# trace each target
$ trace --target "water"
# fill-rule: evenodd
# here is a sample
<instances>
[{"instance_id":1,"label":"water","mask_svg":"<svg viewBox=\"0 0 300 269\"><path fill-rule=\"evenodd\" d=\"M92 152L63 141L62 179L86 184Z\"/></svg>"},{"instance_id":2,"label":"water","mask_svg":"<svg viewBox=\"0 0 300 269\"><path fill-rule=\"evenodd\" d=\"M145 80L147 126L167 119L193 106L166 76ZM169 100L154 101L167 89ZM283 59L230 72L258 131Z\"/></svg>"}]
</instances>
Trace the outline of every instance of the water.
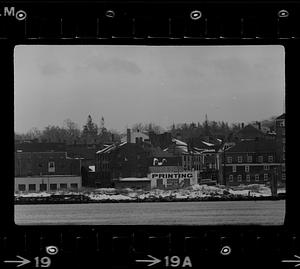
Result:
<instances>
[{"instance_id":1,"label":"water","mask_svg":"<svg viewBox=\"0 0 300 269\"><path fill-rule=\"evenodd\" d=\"M15 224L38 225L54 224L57 225L67 224L78 225L226 225L230 224L237 225L255 224L262 225L279 225L283 224L285 209L285 200L277 201L225 201L211 202L166 202L144 203L106 203L84 204L56 204L46 205L42 204L34 205L15 205Z\"/></svg>"}]
</instances>

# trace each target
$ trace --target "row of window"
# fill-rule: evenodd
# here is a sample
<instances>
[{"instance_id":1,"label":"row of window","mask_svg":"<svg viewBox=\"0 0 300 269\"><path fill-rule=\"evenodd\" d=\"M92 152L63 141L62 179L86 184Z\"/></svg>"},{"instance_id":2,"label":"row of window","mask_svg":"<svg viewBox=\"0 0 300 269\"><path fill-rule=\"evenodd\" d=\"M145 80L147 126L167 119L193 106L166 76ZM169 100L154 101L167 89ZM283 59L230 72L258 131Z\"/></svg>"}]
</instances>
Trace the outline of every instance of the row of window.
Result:
<instances>
[{"instance_id":1,"label":"row of window","mask_svg":"<svg viewBox=\"0 0 300 269\"><path fill-rule=\"evenodd\" d=\"M194 161L196 161L201 162L202 160L201 156L197 155L193 156L189 155L184 155L182 156L183 160L183 161L190 162L193 160Z\"/></svg>"},{"instance_id":2,"label":"row of window","mask_svg":"<svg viewBox=\"0 0 300 269\"><path fill-rule=\"evenodd\" d=\"M246 161L249 163L253 162L253 157L250 155L249 157L248 155ZM237 162L239 163L243 163L243 156L238 156L237 158ZM257 162L262 163L264 160L263 156L258 156L257 161ZM271 155L269 155L268 158L268 162L273 162L274 160L273 156ZM233 158L231 157L227 157L227 163L232 163Z\"/></svg>"},{"instance_id":3,"label":"row of window","mask_svg":"<svg viewBox=\"0 0 300 269\"><path fill-rule=\"evenodd\" d=\"M66 190L68 187L66 183L63 183L59 184L49 184L49 189L50 191L54 191L59 189L60 190ZM28 184L28 191L36 191L37 189L37 184ZM42 191L47 191L48 189L48 184L39 184L39 190ZM26 191L26 184L18 184L18 191ZM70 186L71 189L78 189L78 183L71 183Z\"/></svg>"},{"instance_id":4,"label":"row of window","mask_svg":"<svg viewBox=\"0 0 300 269\"><path fill-rule=\"evenodd\" d=\"M269 179L269 174L264 174L263 177L264 181L268 181ZM248 182L252 181L251 180L251 176L248 174L247 173L245 180ZM255 174L254 179L255 181L259 181L260 177L260 175L259 174ZM240 182L241 182L243 178L242 175L237 175L237 181ZM233 182L234 177L233 175L229 175L229 182Z\"/></svg>"},{"instance_id":5,"label":"row of window","mask_svg":"<svg viewBox=\"0 0 300 269\"><path fill-rule=\"evenodd\" d=\"M270 166L268 165L264 165L264 169L265 171L269 171L270 170ZM233 165L232 168L232 172L237 172L237 166ZM245 168L245 172L250 172L250 166L246 165Z\"/></svg>"}]
</instances>

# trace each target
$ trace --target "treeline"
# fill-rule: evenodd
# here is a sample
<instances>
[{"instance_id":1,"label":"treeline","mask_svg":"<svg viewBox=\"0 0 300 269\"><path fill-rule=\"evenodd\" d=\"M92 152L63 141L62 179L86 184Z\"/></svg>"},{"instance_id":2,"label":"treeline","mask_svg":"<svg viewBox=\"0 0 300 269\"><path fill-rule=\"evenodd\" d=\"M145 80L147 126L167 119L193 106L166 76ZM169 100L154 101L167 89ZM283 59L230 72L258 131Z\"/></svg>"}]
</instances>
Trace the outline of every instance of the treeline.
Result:
<instances>
[{"instance_id":1,"label":"treeline","mask_svg":"<svg viewBox=\"0 0 300 269\"><path fill-rule=\"evenodd\" d=\"M104 118L102 117L101 121L100 126L93 122L91 115L89 115L86 124L80 129L78 125L70 119L66 119L63 123L63 126L58 126L50 125L41 130L37 128L32 128L27 132L23 134L15 133L15 140L37 140L40 142L65 143L68 144L87 144L119 141L121 136L119 133L113 130L107 130L104 123Z\"/></svg>"},{"instance_id":2,"label":"treeline","mask_svg":"<svg viewBox=\"0 0 300 269\"><path fill-rule=\"evenodd\" d=\"M56 126L50 125L42 130L35 128L30 129L26 134L19 134L15 133L15 140L31 140L36 139L41 142L59 142L69 144L73 144L77 143L80 144L101 143L116 142L121 140L121 137L126 133L121 133L114 130L107 130L105 126L104 117L101 118L101 122L99 126L93 122L92 118L89 114L85 125L80 129L76 123L69 119L65 120L62 126ZM167 128L164 128L154 123L137 123L130 127L132 131L138 131L146 133L153 132L157 134L165 132L170 132L173 137L180 137L183 141L187 141L192 138L207 136L212 136L224 140L228 140L233 134L242 129L242 123L233 123L229 124L228 122L220 121L208 121L207 119L202 123L198 122L175 124L175 123ZM274 130L274 124L275 116L271 117L271 118L261 121L261 126L266 127L272 131Z\"/></svg>"}]
</instances>

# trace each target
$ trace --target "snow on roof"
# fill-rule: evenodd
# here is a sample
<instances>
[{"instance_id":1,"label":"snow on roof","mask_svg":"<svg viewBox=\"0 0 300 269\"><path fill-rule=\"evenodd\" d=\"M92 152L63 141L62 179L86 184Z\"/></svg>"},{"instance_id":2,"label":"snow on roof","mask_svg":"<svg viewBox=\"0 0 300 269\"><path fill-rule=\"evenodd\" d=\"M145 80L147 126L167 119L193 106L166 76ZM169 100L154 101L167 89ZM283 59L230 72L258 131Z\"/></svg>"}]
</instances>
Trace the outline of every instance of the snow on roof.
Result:
<instances>
[{"instance_id":1,"label":"snow on roof","mask_svg":"<svg viewBox=\"0 0 300 269\"><path fill-rule=\"evenodd\" d=\"M214 146L214 144L203 141L201 141L202 143L208 146Z\"/></svg>"},{"instance_id":2,"label":"snow on roof","mask_svg":"<svg viewBox=\"0 0 300 269\"><path fill-rule=\"evenodd\" d=\"M205 149L207 150L203 150L202 153L208 153L215 152L215 150L213 149Z\"/></svg>"},{"instance_id":3,"label":"snow on roof","mask_svg":"<svg viewBox=\"0 0 300 269\"><path fill-rule=\"evenodd\" d=\"M187 146L187 143L184 142L174 138L172 138L172 142L175 142L177 146L178 145Z\"/></svg>"},{"instance_id":4,"label":"snow on roof","mask_svg":"<svg viewBox=\"0 0 300 269\"><path fill-rule=\"evenodd\" d=\"M96 152L96 154L103 153L108 153L115 149L116 147L120 147L128 143L126 142L128 141L124 142L118 145L113 144L108 146L103 149L100 150Z\"/></svg>"}]
</instances>

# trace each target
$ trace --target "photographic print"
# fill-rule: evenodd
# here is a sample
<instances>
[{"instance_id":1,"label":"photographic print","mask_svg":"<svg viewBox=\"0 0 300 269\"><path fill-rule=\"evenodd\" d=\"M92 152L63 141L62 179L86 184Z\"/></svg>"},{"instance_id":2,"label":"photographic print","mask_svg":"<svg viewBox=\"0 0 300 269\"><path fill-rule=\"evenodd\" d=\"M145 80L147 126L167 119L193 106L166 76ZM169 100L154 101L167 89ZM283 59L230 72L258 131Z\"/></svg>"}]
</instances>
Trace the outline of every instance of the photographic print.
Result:
<instances>
[{"instance_id":1,"label":"photographic print","mask_svg":"<svg viewBox=\"0 0 300 269\"><path fill-rule=\"evenodd\" d=\"M285 158L285 54L284 47L279 45L239 46L181 46L111 45L20 45L15 47L14 60L15 194L15 223L19 225L56 225L60 224L109 225L282 225L284 220L286 175Z\"/></svg>"}]
</instances>

